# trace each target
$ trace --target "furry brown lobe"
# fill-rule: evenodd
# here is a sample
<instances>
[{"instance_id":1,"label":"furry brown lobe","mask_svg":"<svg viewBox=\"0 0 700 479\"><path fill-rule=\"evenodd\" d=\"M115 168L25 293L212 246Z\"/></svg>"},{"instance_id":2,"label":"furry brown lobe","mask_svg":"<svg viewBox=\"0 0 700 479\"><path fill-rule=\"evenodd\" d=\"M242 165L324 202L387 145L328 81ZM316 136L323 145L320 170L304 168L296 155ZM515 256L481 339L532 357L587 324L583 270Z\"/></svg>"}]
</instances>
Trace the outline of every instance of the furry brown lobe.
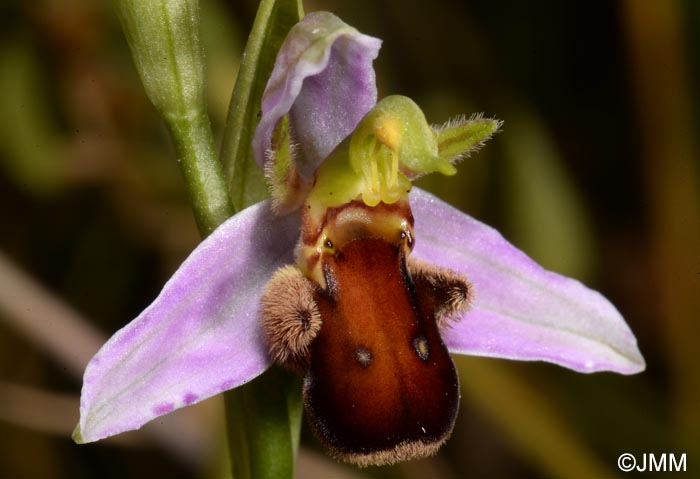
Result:
<instances>
[{"instance_id":1,"label":"furry brown lobe","mask_svg":"<svg viewBox=\"0 0 700 479\"><path fill-rule=\"evenodd\" d=\"M408 270L416 286L416 290L423 296L422 300L432 304L439 327L449 326L449 321L458 319L461 314L469 310L473 301L473 289L471 284L464 276L449 269L436 266L421 260L410 258L408 262Z\"/></svg>"},{"instance_id":2,"label":"furry brown lobe","mask_svg":"<svg viewBox=\"0 0 700 479\"><path fill-rule=\"evenodd\" d=\"M313 296L315 286L311 281L304 277L300 270L293 266L285 266L276 271L266 286L261 299L261 313L263 330L265 331L272 359L277 363L287 368L302 374L306 371L309 361L309 345L316 336L321 326L321 318Z\"/></svg>"}]
</instances>

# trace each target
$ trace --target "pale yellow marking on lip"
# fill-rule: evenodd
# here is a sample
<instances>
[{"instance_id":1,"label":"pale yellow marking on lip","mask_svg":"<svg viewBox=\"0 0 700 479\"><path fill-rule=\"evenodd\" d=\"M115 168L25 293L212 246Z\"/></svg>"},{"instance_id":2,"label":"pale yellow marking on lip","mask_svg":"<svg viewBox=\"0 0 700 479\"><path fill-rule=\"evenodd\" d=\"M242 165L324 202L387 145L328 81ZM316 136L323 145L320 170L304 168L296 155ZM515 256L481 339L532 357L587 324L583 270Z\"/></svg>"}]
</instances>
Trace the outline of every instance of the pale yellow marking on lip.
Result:
<instances>
[{"instance_id":1,"label":"pale yellow marking on lip","mask_svg":"<svg viewBox=\"0 0 700 479\"><path fill-rule=\"evenodd\" d=\"M414 348L416 352L420 359L427 361L429 357L429 347L427 339L422 335L416 337L413 342Z\"/></svg>"}]
</instances>

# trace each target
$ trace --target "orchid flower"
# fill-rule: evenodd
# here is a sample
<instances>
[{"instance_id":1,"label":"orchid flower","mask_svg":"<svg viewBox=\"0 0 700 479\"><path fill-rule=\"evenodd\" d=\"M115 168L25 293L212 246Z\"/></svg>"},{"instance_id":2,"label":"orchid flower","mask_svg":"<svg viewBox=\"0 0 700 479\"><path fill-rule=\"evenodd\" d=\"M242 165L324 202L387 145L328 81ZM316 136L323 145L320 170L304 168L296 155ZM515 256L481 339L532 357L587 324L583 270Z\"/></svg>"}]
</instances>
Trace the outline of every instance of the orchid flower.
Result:
<instances>
[{"instance_id":1,"label":"orchid flower","mask_svg":"<svg viewBox=\"0 0 700 479\"><path fill-rule=\"evenodd\" d=\"M406 97L392 96L378 102L373 66L381 41L362 34L327 12L310 13L291 30L279 53L262 101L262 114L254 139L255 158L270 182L273 198L252 206L230 218L196 248L166 284L157 299L134 320L115 334L91 360L85 372L76 442L90 442L140 427L157 417L248 382L276 362L303 375L305 404L313 429L334 456L360 465L389 463L434 453L451 433L460 399L457 376L449 353L550 362L581 372L611 371L631 375L646 368L634 336L616 308L600 294L577 281L543 269L494 230L411 184L411 180L428 172L455 173L454 163L494 134L501 123L479 117L456 120L438 128L430 126L418 106Z\"/></svg>"}]
</instances>

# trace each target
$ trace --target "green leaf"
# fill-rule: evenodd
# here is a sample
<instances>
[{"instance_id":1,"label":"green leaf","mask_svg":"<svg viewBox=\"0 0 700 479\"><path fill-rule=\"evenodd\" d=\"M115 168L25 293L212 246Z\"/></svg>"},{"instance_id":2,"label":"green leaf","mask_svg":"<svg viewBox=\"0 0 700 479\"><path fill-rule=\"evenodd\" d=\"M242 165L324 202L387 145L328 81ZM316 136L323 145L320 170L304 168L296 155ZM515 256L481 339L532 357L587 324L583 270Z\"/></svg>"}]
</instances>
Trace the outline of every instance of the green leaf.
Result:
<instances>
[{"instance_id":1,"label":"green leaf","mask_svg":"<svg viewBox=\"0 0 700 479\"><path fill-rule=\"evenodd\" d=\"M231 101L221 151L224 172L235 209L240 210L247 206L263 199L267 196L267 188L263 174L254 161L252 149L253 134L258 123L261 100L268 79L272 71L277 53L288 32L303 16L303 9L300 0L263 0L260 4L254 24L246 46Z\"/></svg>"}]
</instances>

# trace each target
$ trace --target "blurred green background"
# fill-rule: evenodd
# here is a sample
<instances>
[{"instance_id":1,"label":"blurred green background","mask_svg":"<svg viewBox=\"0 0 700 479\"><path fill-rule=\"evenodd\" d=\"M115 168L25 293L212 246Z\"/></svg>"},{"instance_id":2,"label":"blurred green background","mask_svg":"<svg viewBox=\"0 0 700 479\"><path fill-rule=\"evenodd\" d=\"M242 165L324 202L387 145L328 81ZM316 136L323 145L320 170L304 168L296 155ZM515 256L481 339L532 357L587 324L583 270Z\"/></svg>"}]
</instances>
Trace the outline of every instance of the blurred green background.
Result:
<instances>
[{"instance_id":1,"label":"blurred green background","mask_svg":"<svg viewBox=\"0 0 700 479\"><path fill-rule=\"evenodd\" d=\"M360 30L385 40L376 65L381 97L395 92L413 97L435 124L458 114L480 112L505 120L504 129L482 151L462 163L457 178L428 177L421 185L496 228L546 267L578 278L602 292L619 308L635 333L648 364L647 371L631 378L609 374L583 375L542 363L519 363L471 357L455 358L462 381L462 406L454 436L435 458L384 468L355 469L329 460L305 426L297 474L299 478L623 477L616 464L620 453L686 453L689 477L700 473L700 3L695 1L477 1L305 1L306 11L330 10ZM82 369L104 340L141 311L199 239L165 128L144 95L111 4L103 0L4 1L0 6L0 418L0 477L225 477L226 466L221 397L217 397L160 419L138 431L95 444L77 446L68 437L77 421ZM202 21L208 67L211 116L216 132L221 132L241 53L257 7L256 1L201 0Z\"/></svg>"}]
</instances>

